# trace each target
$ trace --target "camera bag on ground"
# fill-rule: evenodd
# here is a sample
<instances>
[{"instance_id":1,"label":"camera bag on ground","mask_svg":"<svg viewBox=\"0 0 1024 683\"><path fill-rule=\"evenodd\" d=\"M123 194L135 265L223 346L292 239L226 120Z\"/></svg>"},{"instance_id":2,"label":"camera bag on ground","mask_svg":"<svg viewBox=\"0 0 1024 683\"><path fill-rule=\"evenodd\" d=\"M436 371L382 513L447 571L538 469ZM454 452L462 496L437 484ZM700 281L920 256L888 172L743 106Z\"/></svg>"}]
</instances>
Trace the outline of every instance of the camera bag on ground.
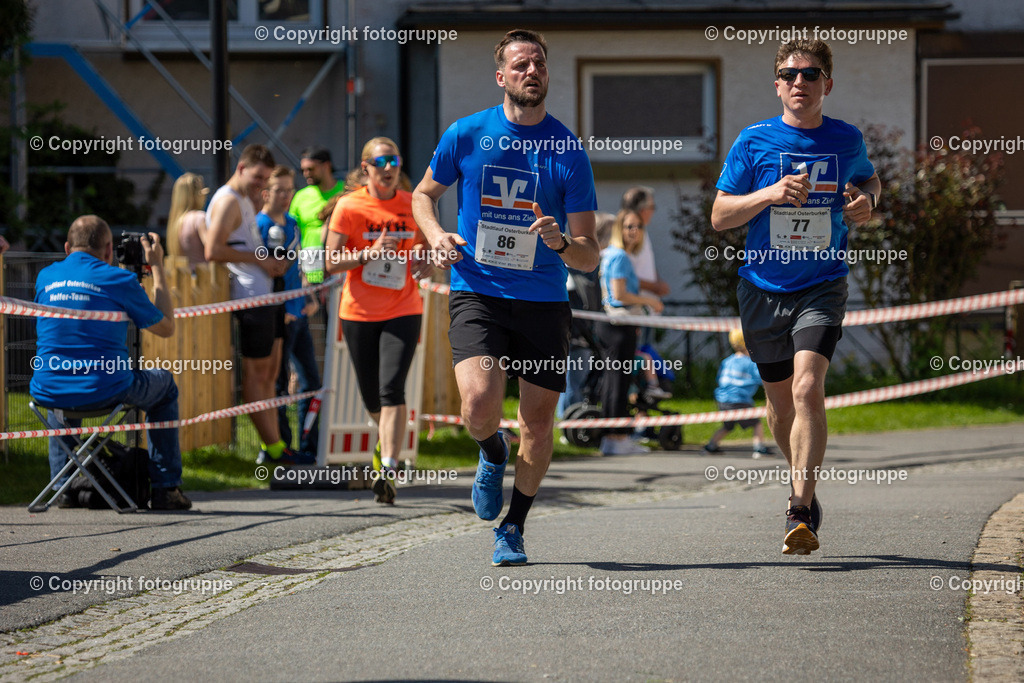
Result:
<instances>
[{"instance_id":1,"label":"camera bag on ground","mask_svg":"<svg viewBox=\"0 0 1024 683\"><path fill-rule=\"evenodd\" d=\"M133 500L139 509L147 509L150 498L150 480L148 470L148 451L143 448L129 448L123 444L110 440L95 457L99 457L103 465ZM86 477L78 473L67 491L68 496L75 506L93 509L109 509L109 505ZM119 506L123 507L128 504L91 461L86 467L92 475Z\"/></svg>"}]
</instances>

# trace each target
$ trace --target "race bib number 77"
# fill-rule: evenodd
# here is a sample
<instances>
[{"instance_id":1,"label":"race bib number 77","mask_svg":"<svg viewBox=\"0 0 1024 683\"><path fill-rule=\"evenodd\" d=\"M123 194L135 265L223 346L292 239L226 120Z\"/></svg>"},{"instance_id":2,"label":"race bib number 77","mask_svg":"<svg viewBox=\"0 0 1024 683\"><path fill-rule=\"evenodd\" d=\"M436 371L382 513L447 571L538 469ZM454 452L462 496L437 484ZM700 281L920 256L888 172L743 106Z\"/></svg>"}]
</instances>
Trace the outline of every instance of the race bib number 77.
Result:
<instances>
[{"instance_id":1,"label":"race bib number 77","mask_svg":"<svg viewBox=\"0 0 1024 683\"><path fill-rule=\"evenodd\" d=\"M827 207L803 208L779 207L771 207L769 224L772 248L781 249L806 249L817 250L829 248L831 240L831 209Z\"/></svg>"}]
</instances>

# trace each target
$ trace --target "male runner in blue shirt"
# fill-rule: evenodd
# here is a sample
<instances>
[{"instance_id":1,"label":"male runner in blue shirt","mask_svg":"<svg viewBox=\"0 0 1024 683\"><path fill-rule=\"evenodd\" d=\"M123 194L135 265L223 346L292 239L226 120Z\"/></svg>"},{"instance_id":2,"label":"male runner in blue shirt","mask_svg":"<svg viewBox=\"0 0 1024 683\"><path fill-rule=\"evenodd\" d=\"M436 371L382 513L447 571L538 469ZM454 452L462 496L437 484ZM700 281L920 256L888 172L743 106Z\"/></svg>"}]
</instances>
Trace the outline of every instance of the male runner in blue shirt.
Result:
<instances>
[{"instance_id":1,"label":"male runner in blue shirt","mask_svg":"<svg viewBox=\"0 0 1024 683\"><path fill-rule=\"evenodd\" d=\"M847 229L844 218L856 228L869 220L882 186L867 156L862 134L852 125L822 115L823 99L832 91L832 53L825 42L799 40L782 44L775 58L775 86L783 107L783 115L754 124L742 131L730 150L717 185L719 191L712 210L712 226L718 231L749 225L746 243L748 261L739 271L738 296L744 337L764 383L770 429L791 467L792 489L783 554L808 554L819 547L817 536L822 511L814 494L817 467L822 464L827 441L824 381L845 317L848 266L838 253L847 250Z\"/></svg>"},{"instance_id":2,"label":"male runner in blue shirt","mask_svg":"<svg viewBox=\"0 0 1024 683\"><path fill-rule=\"evenodd\" d=\"M539 33L519 29L508 32L495 48L496 82L504 91L504 103L454 122L442 136L430 165L413 196L414 217L430 243L439 267L452 266L449 332L465 427L482 448L472 495L476 512L484 520L495 520L503 508L502 482L509 448L499 429L507 373L519 377L521 439L509 511L496 530L494 565L516 565L526 563L522 534L526 516L552 458L554 409L564 387L571 315L566 288L567 265L587 273L598 266L599 250L594 234L596 202L592 168L579 140L544 108L548 85L546 41ZM438 222L434 205L449 186L458 182L459 215L457 232L447 232Z\"/></svg>"}]
</instances>

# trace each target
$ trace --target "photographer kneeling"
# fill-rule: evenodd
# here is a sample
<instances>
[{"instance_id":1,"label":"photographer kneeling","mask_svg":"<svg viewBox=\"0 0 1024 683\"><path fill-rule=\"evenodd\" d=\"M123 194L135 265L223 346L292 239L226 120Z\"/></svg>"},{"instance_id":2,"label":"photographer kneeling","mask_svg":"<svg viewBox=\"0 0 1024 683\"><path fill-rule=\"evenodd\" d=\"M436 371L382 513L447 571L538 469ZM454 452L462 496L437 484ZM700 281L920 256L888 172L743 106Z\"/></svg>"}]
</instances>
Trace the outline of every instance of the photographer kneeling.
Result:
<instances>
[{"instance_id":1,"label":"photographer kneeling","mask_svg":"<svg viewBox=\"0 0 1024 683\"><path fill-rule=\"evenodd\" d=\"M32 364L35 371L30 384L31 395L44 407L84 411L112 407L122 402L144 410L149 421L178 420L178 391L172 374L165 370L141 370L134 368L134 360L127 347L128 323L92 320L39 318L37 322L37 355ZM77 218L71 225L65 245L66 259L42 269L36 279L35 302L65 308L125 312L137 327L164 338L174 334L173 311L163 269L164 252L155 233L140 238L146 264L151 266L154 284L154 302L150 302L135 273L114 266L114 248L109 225L97 216L88 215ZM182 510L191 508L191 501L180 491L182 466L177 427L148 431L149 473L153 491L150 507L155 510ZM68 459L55 437L50 439L49 454L51 476L56 476ZM60 427L51 408L46 417L52 428ZM69 437L63 437L73 451L75 442ZM67 506L63 498L57 505Z\"/></svg>"}]
</instances>

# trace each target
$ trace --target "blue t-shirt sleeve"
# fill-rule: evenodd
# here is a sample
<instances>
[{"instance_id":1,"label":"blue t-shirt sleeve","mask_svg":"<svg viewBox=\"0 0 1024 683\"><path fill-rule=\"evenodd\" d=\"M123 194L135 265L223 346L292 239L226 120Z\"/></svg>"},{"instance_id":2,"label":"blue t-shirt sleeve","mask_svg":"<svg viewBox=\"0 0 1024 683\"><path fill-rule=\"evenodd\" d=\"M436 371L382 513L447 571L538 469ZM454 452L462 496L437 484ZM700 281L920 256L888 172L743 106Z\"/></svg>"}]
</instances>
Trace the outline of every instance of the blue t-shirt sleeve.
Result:
<instances>
[{"instance_id":1,"label":"blue t-shirt sleeve","mask_svg":"<svg viewBox=\"0 0 1024 683\"><path fill-rule=\"evenodd\" d=\"M613 279L627 279L627 284L634 271L628 256L624 251L617 251L609 256L605 265L605 275L609 282ZM635 294L636 292L630 292Z\"/></svg>"},{"instance_id":2,"label":"blue t-shirt sleeve","mask_svg":"<svg viewBox=\"0 0 1024 683\"><path fill-rule=\"evenodd\" d=\"M114 285L117 296L126 313L139 329L144 329L161 321L164 317L163 312L152 303L134 274L128 271L123 271L123 274L119 274Z\"/></svg>"},{"instance_id":3,"label":"blue t-shirt sleeve","mask_svg":"<svg viewBox=\"0 0 1024 683\"><path fill-rule=\"evenodd\" d=\"M733 194L741 195L750 193L753 189L754 169L750 159L745 137L741 134L734 143L727 156L721 173L716 185L717 189Z\"/></svg>"},{"instance_id":4,"label":"blue t-shirt sleeve","mask_svg":"<svg viewBox=\"0 0 1024 683\"><path fill-rule=\"evenodd\" d=\"M445 132L439 141L430 164L433 180L441 185L448 186L452 185L460 176L458 161L458 122L454 122Z\"/></svg>"},{"instance_id":5,"label":"blue t-shirt sleeve","mask_svg":"<svg viewBox=\"0 0 1024 683\"><path fill-rule=\"evenodd\" d=\"M565 194L564 206L566 214L597 210L597 203L595 185L592 167L586 154L580 151L566 168L564 180Z\"/></svg>"},{"instance_id":6,"label":"blue t-shirt sleeve","mask_svg":"<svg viewBox=\"0 0 1024 683\"><path fill-rule=\"evenodd\" d=\"M266 214L261 212L256 214L256 222L265 246L267 246L269 230L273 223L272 219Z\"/></svg>"},{"instance_id":7,"label":"blue t-shirt sleeve","mask_svg":"<svg viewBox=\"0 0 1024 683\"><path fill-rule=\"evenodd\" d=\"M865 143L861 134L860 137L860 143L858 152L852 163L852 167L851 182L856 185L867 180L875 174L875 170L868 157Z\"/></svg>"}]
</instances>

